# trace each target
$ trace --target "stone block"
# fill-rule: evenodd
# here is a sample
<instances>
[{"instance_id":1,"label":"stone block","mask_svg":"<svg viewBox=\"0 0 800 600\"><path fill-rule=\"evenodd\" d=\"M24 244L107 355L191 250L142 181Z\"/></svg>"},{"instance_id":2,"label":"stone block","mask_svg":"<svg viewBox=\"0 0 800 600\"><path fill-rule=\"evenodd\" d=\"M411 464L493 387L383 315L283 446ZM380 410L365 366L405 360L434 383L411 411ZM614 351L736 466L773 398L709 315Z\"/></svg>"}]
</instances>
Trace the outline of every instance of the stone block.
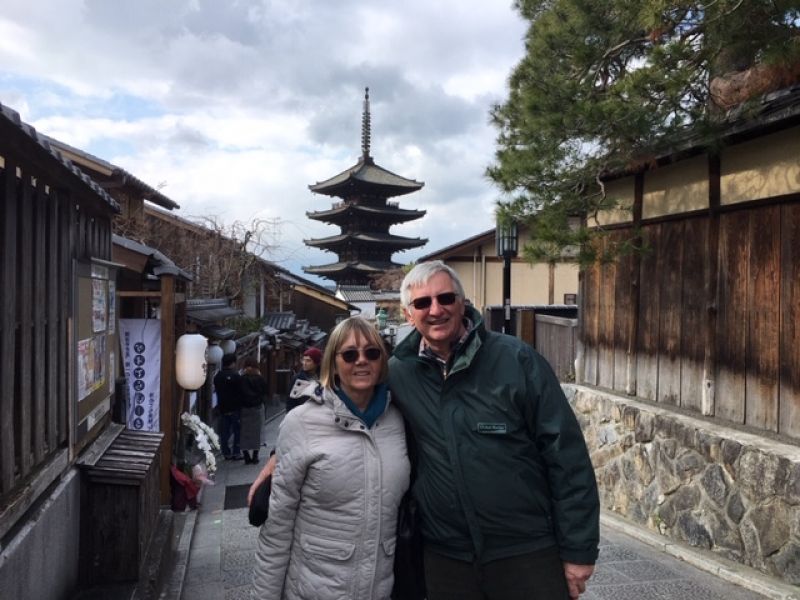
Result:
<instances>
[{"instance_id":1,"label":"stone block","mask_svg":"<svg viewBox=\"0 0 800 600\"><path fill-rule=\"evenodd\" d=\"M721 454L721 448L722 438L716 435L701 431L697 433L698 452L709 462L719 462Z\"/></svg>"},{"instance_id":2,"label":"stone block","mask_svg":"<svg viewBox=\"0 0 800 600\"><path fill-rule=\"evenodd\" d=\"M664 439L657 442L664 456L669 459L673 459L677 456L678 447L677 440L673 439Z\"/></svg>"},{"instance_id":3,"label":"stone block","mask_svg":"<svg viewBox=\"0 0 800 600\"><path fill-rule=\"evenodd\" d=\"M744 514L745 514L746 508L743 503L740 493L734 492L729 497L726 508L726 513L729 519L735 523L739 524Z\"/></svg>"},{"instance_id":4,"label":"stone block","mask_svg":"<svg viewBox=\"0 0 800 600\"><path fill-rule=\"evenodd\" d=\"M790 504L796 505L800 505L800 462L795 462L790 467L787 476L786 499Z\"/></svg>"},{"instance_id":5,"label":"stone block","mask_svg":"<svg viewBox=\"0 0 800 600\"><path fill-rule=\"evenodd\" d=\"M656 452L656 479L663 494L670 494L676 490L682 484L682 480L676 473L676 469L675 462L669 456L663 444Z\"/></svg>"},{"instance_id":6,"label":"stone block","mask_svg":"<svg viewBox=\"0 0 800 600\"><path fill-rule=\"evenodd\" d=\"M654 435L654 429L655 419L653 414L651 413L640 411L636 419L634 435L637 442L641 443L652 442Z\"/></svg>"},{"instance_id":7,"label":"stone block","mask_svg":"<svg viewBox=\"0 0 800 600\"><path fill-rule=\"evenodd\" d=\"M739 529L744 548L744 562L748 565L761 570L767 570L760 549L758 542L758 533L754 524L745 516L740 524Z\"/></svg>"},{"instance_id":8,"label":"stone block","mask_svg":"<svg viewBox=\"0 0 800 600\"><path fill-rule=\"evenodd\" d=\"M601 469L609 463L622 455L622 448L618 445L614 445L612 446L605 446L591 452L590 455L592 463L595 469Z\"/></svg>"},{"instance_id":9,"label":"stone block","mask_svg":"<svg viewBox=\"0 0 800 600\"><path fill-rule=\"evenodd\" d=\"M788 469L788 461L780 459L774 455L765 453L754 447L745 447L742 452L739 459L739 470L738 483L743 493L752 500L759 502L772 496L784 496L786 492Z\"/></svg>"},{"instance_id":10,"label":"stone block","mask_svg":"<svg viewBox=\"0 0 800 600\"><path fill-rule=\"evenodd\" d=\"M654 434L665 439L671 439L675 437L675 419L672 415L656 414L654 420Z\"/></svg>"},{"instance_id":11,"label":"stone block","mask_svg":"<svg viewBox=\"0 0 800 600\"><path fill-rule=\"evenodd\" d=\"M756 535L758 546L763 557L773 554L779 550L789 541L790 531L789 517L791 508L783 501L777 500L772 502L752 508L743 518L743 522L750 522Z\"/></svg>"},{"instance_id":12,"label":"stone block","mask_svg":"<svg viewBox=\"0 0 800 600\"><path fill-rule=\"evenodd\" d=\"M700 478L701 485L709 499L719 507L723 507L729 491L729 485L726 478L724 469L719 464L712 464L707 467Z\"/></svg>"},{"instance_id":13,"label":"stone block","mask_svg":"<svg viewBox=\"0 0 800 600\"><path fill-rule=\"evenodd\" d=\"M623 449L626 450L630 449L635 443L634 436L632 433L625 433L620 442Z\"/></svg>"},{"instance_id":14,"label":"stone block","mask_svg":"<svg viewBox=\"0 0 800 600\"><path fill-rule=\"evenodd\" d=\"M697 452L693 450L683 450L676 459L676 473L686 482L691 480L695 476L702 472L706 467L706 463L702 456Z\"/></svg>"},{"instance_id":15,"label":"stone block","mask_svg":"<svg viewBox=\"0 0 800 600\"><path fill-rule=\"evenodd\" d=\"M640 412L638 408L631 406L626 406L623 410L623 424L626 429L630 431L635 431L637 418Z\"/></svg>"},{"instance_id":16,"label":"stone block","mask_svg":"<svg viewBox=\"0 0 800 600\"><path fill-rule=\"evenodd\" d=\"M679 488L673 493L666 496L662 504L658 509L659 518L669 527L674 527L680 514L695 509L699 504L701 497L699 489L695 486L691 485L687 485Z\"/></svg>"},{"instance_id":17,"label":"stone block","mask_svg":"<svg viewBox=\"0 0 800 600\"><path fill-rule=\"evenodd\" d=\"M800 545L796 542L790 542L770 559L774 569L781 577L785 582L795 585L800 585Z\"/></svg>"},{"instance_id":18,"label":"stone block","mask_svg":"<svg viewBox=\"0 0 800 600\"><path fill-rule=\"evenodd\" d=\"M734 440L724 439L721 443L721 459L723 465L731 476L737 480L738 462L742 449L742 445Z\"/></svg>"},{"instance_id":19,"label":"stone block","mask_svg":"<svg viewBox=\"0 0 800 600\"><path fill-rule=\"evenodd\" d=\"M701 520L705 525L711 535L713 543L713 549L719 552L731 560L741 561L743 555L744 549L738 528L734 526L716 506L706 501L701 504Z\"/></svg>"},{"instance_id":20,"label":"stone block","mask_svg":"<svg viewBox=\"0 0 800 600\"><path fill-rule=\"evenodd\" d=\"M693 546L708 549L712 548L712 538L710 533L704 524L691 512L685 512L678 515L675 529L679 537Z\"/></svg>"},{"instance_id":21,"label":"stone block","mask_svg":"<svg viewBox=\"0 0 800 600\"><path fill-rule=\"evenodd\" d=\"M619 440L619 436L614 426L610 425L606 425L598 428L597 435L597 441L598 445L615 444Z\"/></svg>"}]
</instances>

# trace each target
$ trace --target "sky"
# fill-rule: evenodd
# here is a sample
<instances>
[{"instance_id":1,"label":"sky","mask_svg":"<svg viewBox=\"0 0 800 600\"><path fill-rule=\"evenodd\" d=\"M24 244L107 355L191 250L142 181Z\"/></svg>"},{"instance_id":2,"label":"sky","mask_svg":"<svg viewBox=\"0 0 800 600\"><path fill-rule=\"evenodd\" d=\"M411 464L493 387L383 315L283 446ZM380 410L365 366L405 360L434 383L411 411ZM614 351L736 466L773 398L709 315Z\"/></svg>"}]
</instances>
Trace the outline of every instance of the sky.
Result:
<instances>
[{"instance_id":1,"label":"sky","mask_svg":"<svg viewBox=\"0 0 800 600\"><path fill-rule=\"evenodd\" d=\"M304 277L301 267L335 262L337 255L305 246L302 240L338 234L338 227L308 219L305 212L330 208L333 198L312 193L307 186L327 179L355 164L361 153L361 124L365 86L370 88L372 131L371 154L379 166L426 185L418 192L396 198L402 208L427 210L424 218L392 227L392 234L429 239L424 247L394 254L393 261L404 264L493 227L493 210L502 193L485 177L485 169L493 161L497 131L489 122L489 109L506 98L508 75L523 57L525 24L509 1L406 0L399 2L365 0L4 0L0 18L0 100L38 130L123 168L181 205L175 214L187 218L210 217L225 225L266 221L269 247L263 256Z\"/></svg>"}]
</instances>

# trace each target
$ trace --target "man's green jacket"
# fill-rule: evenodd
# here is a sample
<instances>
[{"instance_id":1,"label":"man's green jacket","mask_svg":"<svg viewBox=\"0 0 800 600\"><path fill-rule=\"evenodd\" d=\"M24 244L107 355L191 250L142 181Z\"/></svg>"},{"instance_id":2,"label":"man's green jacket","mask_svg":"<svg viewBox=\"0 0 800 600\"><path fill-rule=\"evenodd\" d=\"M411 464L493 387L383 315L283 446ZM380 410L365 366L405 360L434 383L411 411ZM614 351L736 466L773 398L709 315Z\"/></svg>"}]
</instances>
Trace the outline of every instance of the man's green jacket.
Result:
<instances>
[{"instance_id":1,"label":"man's green jacket","mask_svg":"<svg viewBox=\"0 0 800 600\"><path fill-rule=\"evenodd\" d=\"M467 306L467 316L473 325L466 339L456 347L447 365L419 355L421 336L416 329L399 344L390 362L390 382L394 399L407 420L416 441L418 463L413 492L421 510L423 537L432 550L452 558L483 563L558 545L562 560L580 564L594 564L598 554L599 532L599 501L594 473L580 427L554 373L546 361L528 345L511 336L486 331L477 310Z\"/></svg>"}]
</instances>

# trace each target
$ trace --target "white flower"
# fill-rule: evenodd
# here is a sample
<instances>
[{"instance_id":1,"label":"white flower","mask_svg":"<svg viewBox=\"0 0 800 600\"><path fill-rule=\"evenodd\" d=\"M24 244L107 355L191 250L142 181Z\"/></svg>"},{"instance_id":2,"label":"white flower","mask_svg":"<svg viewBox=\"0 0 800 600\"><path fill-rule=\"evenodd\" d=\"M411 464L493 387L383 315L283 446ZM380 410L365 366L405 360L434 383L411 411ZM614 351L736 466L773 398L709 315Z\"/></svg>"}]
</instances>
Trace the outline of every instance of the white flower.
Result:
<instances>
[{"instance_id":1,"label":"white flower","mask_svg":"<svg viewBox=\"0 0 800 600\"><path fill-rule=\"evenodd\" d=\"M215 432L196 415L185 412L181 414L181 422L193 435L196 447L203 452L207 470L210 474L216 471L216 460L213 451L220 449L219 439Z\"/></svg>"}]
</instances>

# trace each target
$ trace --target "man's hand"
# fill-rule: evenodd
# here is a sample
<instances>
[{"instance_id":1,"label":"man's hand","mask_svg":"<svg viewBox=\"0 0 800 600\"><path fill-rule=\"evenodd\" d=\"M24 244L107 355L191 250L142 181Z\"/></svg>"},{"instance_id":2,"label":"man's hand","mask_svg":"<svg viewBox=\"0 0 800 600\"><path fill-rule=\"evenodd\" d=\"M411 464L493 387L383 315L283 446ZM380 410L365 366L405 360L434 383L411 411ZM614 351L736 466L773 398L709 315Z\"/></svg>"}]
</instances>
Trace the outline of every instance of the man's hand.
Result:
<instances>
[{"instance_id":1,"label":"man's hand","mask_svg":"<svg viewBox=\"0 0 800 600\"><path fill-rule=\"evenodd\" d=\"M586 590L586 583L594 571L594 565L585 565L563 562L564 571L568 587L570 600L577 600L581 594Z\"/></svg>"},{"instance_id":2,"label":"man's hand","mask_svg":"<svg viewBox=\"0 0 800 600\"><path fill-rule=\"evenodd\" d=\"M252 499L256 490L262 482L274 472L277 460L276 455L273 454L269 459L258 475L256 479L250 487L247 496L247 503L248 507L251 505Z\"/></svg>"}]
</instances>

